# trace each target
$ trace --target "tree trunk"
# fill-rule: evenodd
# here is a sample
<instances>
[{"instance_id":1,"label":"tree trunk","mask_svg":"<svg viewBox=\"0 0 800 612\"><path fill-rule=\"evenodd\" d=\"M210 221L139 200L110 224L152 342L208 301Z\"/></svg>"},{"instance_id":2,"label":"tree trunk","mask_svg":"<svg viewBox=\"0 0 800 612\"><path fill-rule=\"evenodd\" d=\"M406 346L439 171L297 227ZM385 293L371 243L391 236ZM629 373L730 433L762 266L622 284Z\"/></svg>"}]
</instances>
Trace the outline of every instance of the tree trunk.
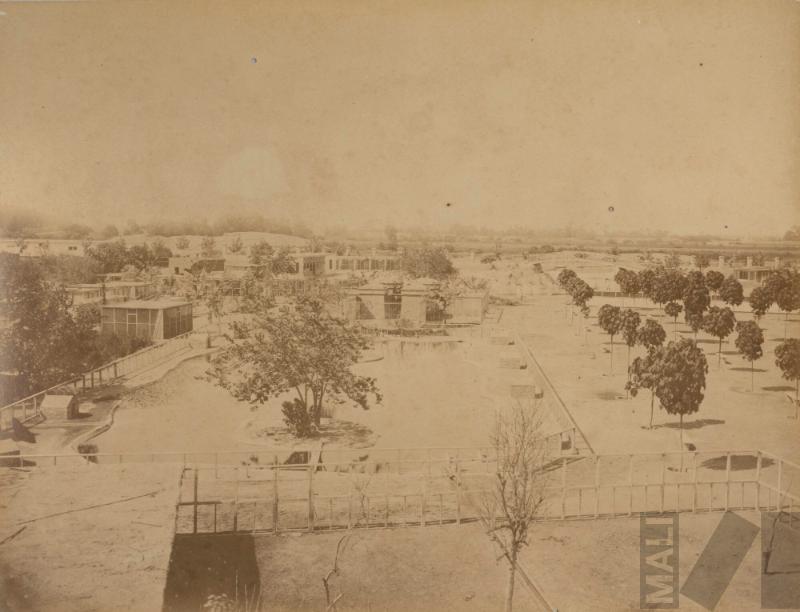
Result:
<instances>
[{"instance_id":1,"label":"tree trunk","mask_svg":"<svg viewBox=\"0 0 800 612\"><path fill-rule=\"evenodd\" d=\"M630 352L632 346L628 345L627 350L627 379L628 385L626 385L626 398L630 398L629 389L628 389L630 382L631 378L630 365L631 364L630 357Z\"/></svg>"},{"instance_id":2,"label":"tree trunk","mask_svg":"<svg viewBox=\"0 0 800 612\"><path fill-rule=\"evenodd\" d=\"M788 317L789 311L787 310L785 314L784 329L784 342L786 342L787 336L787 331Z\"/></svg>"},{"instance_id":3,"label":"tree trunk","mask_svg":"<svg viewBox=\"0 0 800 612\"><path fill-rule=\"evenodd\" d=\"M755 391L754 390L754 363L751 359L751 392Z\"/></svg>"},{"instance_id":4,"label":"tree trunk","mask_svg":"<svg viewBox=\"0 0 800 612\"><path fill-rule=\"evenodd\" d=\"M680 417L680 427L679 425L680 431L680 441L681 451L682 453L684 449L683 436L683 415L681 412Z\"/></svg>"},{"instance_id":5,"label":"tree trunk","mask_svg":"<svg viewBox=\"0 0 800 612\"><path fill-rule=\"evenodd\" d=\"M719 343L718 362L718 369L721 368L721 355L722 343L722 339L720 336Z\"/></svg>"},{"instance_id":6,"label":"tree trunk","mask_svg":"<svg viewBox=\"0 0 800 612\"><path fill-rule=\"evenodd\" d=\"M649 428L652 429L653 425L654 404L654 398L655 396L654 391L651 391L651 404L650 423Z\"/></svg>"},{"instance_id":7,"label":"tree trunk","mask_svg":"<svg viewBox=\"0 0 800 612\"><path fill-rule=\"evenodd\" d=\"M511 552L510 550L509 558L510 564L506 598L505 607L505 612L512 612L513 604L513 600L515 581L517 551L513 549L513 543Z\"/></svg>"},{"instance_id":8,"label":"tree trunk","mask_svg":"<svg viewBox=\"0 0 800 612\"><path fill-rule=\"evenodd\" d=\"M613 335L611 335L610 338L610 373L614 374L613 373L613 347L614 349L613 340Z\"/></svg>"}]
</instances>

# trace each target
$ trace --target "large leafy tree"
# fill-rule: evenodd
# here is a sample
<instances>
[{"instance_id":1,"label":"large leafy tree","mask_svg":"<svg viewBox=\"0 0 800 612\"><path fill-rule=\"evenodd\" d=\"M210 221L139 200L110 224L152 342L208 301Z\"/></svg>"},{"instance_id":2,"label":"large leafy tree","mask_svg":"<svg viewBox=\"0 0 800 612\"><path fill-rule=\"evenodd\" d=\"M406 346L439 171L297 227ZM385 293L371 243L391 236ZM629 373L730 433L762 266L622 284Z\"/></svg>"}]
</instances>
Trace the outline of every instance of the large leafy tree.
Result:
<instances>
[{"instance_id":1,"label":"large leafy tree","mask_svg":"<svg viewBox=\"0 0 800 612\"><path fill-rule=\"evenodd\" d=\"M729 275L722 283L719 289L719 296L724 302L732 306L739 306L744 300L744 294L742 285L733 275Z\"/></svg>"},{"instance_id":2,"label":"large leafy tree","mask_svg":"<svg viewBox=\"0 0 800 612\"><path fill-rule=\"evenodd\" d=\"M683 310L683 306L678 302L674 301L669 301L664 308L666 314L673 318L673 337L675 336L677 327L677 318Z\"/></svg>"},{"instance_id":3,"label":"large leafy tree","mask_svg":"<svg viewBox=\"0 0 800 612\"><path fill-rule=\"evenodd\" d=\"M735 340L735 345L743 358L750 362L751 366L751 392L754 387L754 362L763 356L763 351L762 346L764 342L763 331L755 321L740 321L736 325L737 336Z\"/></svg>"},{"instance_id":4,"label":"large leafy tree","mask_svg":"<svg viewBox=\"0 0 800 612\"><path fill-rule=\"evenodd\" d=\"M584 314L588 316L588 302L594 295L594 291L591 286L582 279L575 277L568 286L568 290L572 298L573 302Z\"/></svg>"},{"instance_id":5,"label":"large leafy tree","mask_svg":"<svg viewBox=\"0 0 800 612\"><path fill-rule=\"evenodd\" d=\"M114 273L121 272L125 266L131 263L129 253L124 241L121 239L110 242L100 243L92 246L87 250L87 254L98 262L101 268L101 273Z\"/></svg>"},{"instance_id":6,"label":"large leafy tree","mask_svg":"<svg viewBox=\"0 0 800 612\"><path fill-rule=\"evenodd\" d=\"M4 280L2 287L3 314L7 322L0 334L0 366L5 371L17 373L23 390L32 393L74 377L96 364L87 363L94 350L95 327L99 321L96 312L83 309L74 314L71 299L63 287L49 283L43 278L40 268L29 260L3 257L0 261L0 275Z\"/></svg>"},{"instance_id":7,"label":"large leafy tree","mask_svg":"<svg viewBox=\"0 0 800 612\"><path fill-rule=\"evenodd\" d=\"M632 397L636 397L639 389L643 388L648 389L651 393L651 406L649 428L653 427L654 402L657 386L661 377L661 370L665 348L661 346L649 350L647 354L643 357L638 357L633 360L629 369L629 379L626 385L626 389Z\"/></svg>"},{"instance_id":8,"label":"large leafy tree","mask_svg":"<svg viewBox=\"0 0 800 612\"><path fill-rule=\"evenodd\" d=\"M696 335L698 329L702 328L702 317L704 313L708 308L710 304L710 295L708 289L705 284L705 279L702 273L698 271L691 271L686 278L686 285L684 289L683 300L685 320L692 328Z\"/></svg>"},{"instance_id":9,"label":"large leafy tree","mask_svg":"<svg viewBox=\"0 0 800 612\"><path fill-rule=\"evenodd\" d=\"M624 342L627 346L627 364L630 368L630 354L631 348L637 343L640 321L640 315L634 310L630 309L626 309L620 312L621 321L620 326Z\"/></svg>"},{"instance_id":10,"label":"large leafy tree","mask_svg":"<svg viewBox=\"0 0 800 612\"><path fill-rule=\"evenodd\" d=\"M250 321L233 322L233 337L228 339L228 344L212 361L208 374L210 378L237 398L257 405L292 391L296 396L293 402L284 402L284 414L288 423L310 422L319 427L322 409L326 400L341 402L348 398L367 410L371 398L380 403L381 397L374 378L356 375L352 369L369 343L356 326L329 313L323 301L317 298L299 298L295 303L276 309L265 306L255 313ZM301 435L309 431L296 428L295 433Z\"/></svg>"},{"instance_id":11,"label":"large leafy tree","mask_svg":"<svg viewBox=\"0 0 800 612\"><path fill-rule=\"evenodd\" d=\"M787 333L787 326L789 313L800 308L800 273L786 269L783 269L770 274L765 281L764 285L767 289L778 307L785 313L784 326L784 340L786 339Z\"/></svg>"},{"instance_id":12,"label":"large leafy tree","mask_svg":"<svg viewBox=\"0 0 800 612\"><path fill-rule=\"evenodd\" d=\"M666 333L663 327L656 321L652 319L647 319L637 332L637 342L645 347L648 351L663 345L666 339Z\"/></svg>"},{"instance_id":13,"label":"large leafy tree","mask_svg":"<svg viewBox=\"0 0 800 612\"><path fill-rule=\"evenodd\" d=\"M637 274L637 278L641 294L652 300L653 298L653 291L656 272L651 268L646 268L641 270Z\"/></svg>"},{"instance_id":14,"label":"large leafy tree","mask_svg":"<svg viewBox=\"0 0 800 612\"><path fill-rule=\"evenodd\" d=\"M697 412L703 400L708 368L706 356L693 340L683 339L676 342L670 342L664 351L659 370L659 378L656 388L656 394L662 407L670 414L677 414L680 418L680 443L683 450L683 417Z\"/></svg>"},{"instance_id":15,"label":"large leafy tree","mask_svg":"<svg viewBox=\"0 0 800 612\"><path fill-rule=\"evenodd\" d=\"M768 289L760 286L753 289L750 294L748 301L755 317L758 319L768 311L774 300Z\"/></svg>"},{"instance_id":16,"label":"large leafy tree","mask_svg":"<svg viewBox=\"0 0 800 612\"><path fill-rule=\"evenodd\" d=\"M598 311L598 323L603 330L610 335L610 368L613 372L613 344L614 336L619 333L622 327L622 322L621 311L619 307L608 304L603 304Z\"/></svg>"},{"instance_id":17,"label":"large leafy tree","mask_svg":"<svg viewBox=\"0 0 800 612\"><path fill-rule=\"evenodd\" d=\"M736 322L733 311L729 308L712 306L703 316L702 327L709 334L719 339L718 362L718 366L721 366L722 345L723 339L733 332Z\"/></svg>"},{"instance_id":18,"label":"large leafy tree","mask_svg":"<svg viewBox=\"0 0 800 612\"><path fill-rule=\"evenodd\" d=\"M630 298L638 294L640 290L640 286L639 277L636 272L620 267L614 277L615 282L618 284L622 293Z\"/></svg>"},{"instance_id":19,"label":"large leafy tree","mask_svg":"<svg viewBox=\"0 0 800 612\"><path fill-rule=\"evenodd\" d=\"M668 302L680 300L684 297L686 286L686 278L679 269L659 267L655 270L655 274L651 294L651 299L660 306Z\"/></svg>"},{"instance_id":20,"label":"large leafy tree","mask_svg":"<svg viewBox=\"0 0 800 612\"><path fill-rule=\"evenodd\" d=\"M567 290L569 283L573 281L578 275L572 270L567 268L563 268L559 273L557 277L557 281L559 285L562 289Z\"/></svg>"},{"instance_id":21,"label":"large leafy tree","mask_svg":"<svg viewBox=\"0 0 800 612\"><path fill-rule=\"evenodd\" d=\"M720 290L724 281L725 281L725 276L721 272L714 270L709 270L705 275L705 281L706 285L711 292L718 293Z\"/></svg>"},{"instance_id":22,"label":"large leafy tree","mask_svg":"<svg viewBox=\"0 0 800 612\"><path fill-rule=\"evenodd\" d=\"M795 405L796 407L795 418L797 418L800 405L800 339L790 338L777 346L775 350L776 364L781 370L784 378L791 381L795 381L796 388L795 397Z\"/></svg>"},{"instance_id":23,"label":"large leafy tree","mask_svg":"<svg viewBox=\"0 0 800 612\"><path fill-rule=\"evenodd\" d=\"M410 276L415 278L426 277L442 280L452 277L456 274L456 270L451 261L447 251L443 248L422 247L424 248L408 250L404 253L401 259L400 265L402 270Z\"/></svg>"}]
</instances>

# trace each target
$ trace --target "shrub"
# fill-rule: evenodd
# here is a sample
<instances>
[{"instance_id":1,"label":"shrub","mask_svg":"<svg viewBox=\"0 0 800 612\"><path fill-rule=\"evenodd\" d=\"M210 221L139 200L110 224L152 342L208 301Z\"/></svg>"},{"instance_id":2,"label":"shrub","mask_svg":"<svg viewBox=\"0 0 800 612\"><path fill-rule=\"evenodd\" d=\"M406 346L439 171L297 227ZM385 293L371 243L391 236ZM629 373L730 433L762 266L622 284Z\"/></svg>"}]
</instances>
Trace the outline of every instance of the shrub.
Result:
<instances>
[{"instance_id":1,"label":"shrub","mask_svg":"<svg viewBox=\"0 0 800 612\"><path fill-rule=\"evenodd\" d=\"M284 416L284 421L292 434L298 437L310 437L314 432L313 421L308 411L303 403L297 397L292 401L284 401L282 404L282 412Z\"/></svg>"}]
</instances>

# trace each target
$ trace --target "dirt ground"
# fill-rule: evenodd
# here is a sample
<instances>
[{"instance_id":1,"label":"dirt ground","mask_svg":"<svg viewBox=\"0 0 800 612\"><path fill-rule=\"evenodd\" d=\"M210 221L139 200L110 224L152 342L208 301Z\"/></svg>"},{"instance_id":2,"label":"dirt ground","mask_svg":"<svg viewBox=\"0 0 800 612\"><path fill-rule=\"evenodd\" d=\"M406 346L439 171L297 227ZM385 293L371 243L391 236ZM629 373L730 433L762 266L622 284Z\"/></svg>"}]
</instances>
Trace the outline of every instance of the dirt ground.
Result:
<instances>
[{"instance_id":1,"label":"dirt ground","mask_svg":"<svg viewBox=\"0 0 800 612\"><path fill-rule=\"evenodd\" d=\"M157 382L134 391L124 398L111 429L93 440L102 452L175 452L240 450L313 445L323 440L328 448L347 447L361 448L374 446L385 448L487 446L497 408L510 403L511 384L530 384L530 377L526 370L500 367L501 355L516 351L518 347L492 345L488 336L468 335L454 343L450 337L442 345L405 342L402 355L397 340L383 347L384 358L358 364L356 372L377 378L384 401L366 411L352 404L334 406L334 418L318 440L296 440L286 435L280 408L282 396L252 410L247 403L237 401L226 391L203 379L207 364L203 357L186 361ZM553 430L557 424L548 421L545 425Z\"/></svg>"},{"instance_id":2,"label":"dirt ground","mask_svg":"<svg viewBox=\"0 0 800 612\"><path fill-rule=\"evenodd\" d=\"M337 606L339 610L433 611L444 610L498 610L503 606L508 570L504 560L498 560L499 551L478 525L425 527L390 530L357 531L347 540L339 559L340 574L332 578L332 594L344 593ZM263 536L255 539L256 553L261 575L261 589L266 610L316 611L325 608L325 594L322 579L332 568L341 533L304 536ZM515 610L535 610L533 598L523 585L518 584Z\"/></svg>"},{"instance_id":3,"label":"dirt ground","mask_svg":"<svg viewBox=\"0 0 800 612\"><path fill-rule=\"evenodd\" d=\"M146 465L101 466L84 462L81 467L47 468L24 471L7 469L0 471L0 573L0 609L16 612L28 611L35 612L148 612L161 609L162 599L174 529L175 504L178 492L178 468Z\"/></svg>"},{"instance_id":4,"label":"dirt ground","mask_svg":"<svg viewBox=\"0 0 800 612\"><path fill-rule=\"evenodd\" d=\"M522 306L504 308L502 324L520 331L597 452L603 453L622 452L672 451L680 449L678 419L656 409L653 430L643 428L649 422L650 400L647 390L634 399L625 399L627 351L620 338L615 338L612 372L609 337L597 326L596 311L604 303L622 303L639 311L643 321L650 316L663 325L670 340L677 331L677 337L694 337L680 319L675 331L670 319L646 300L596 297L590 302L591 314L587 319L567 317L566 298L550 283L549 287L534 290L534 299ZM782 377L774 362L774 349L783 338L785 321L783 313L768 313L759 323L765 331L764 356L755 363L754 391L750 390L750 365L739 356L733 344L735 332L723 342L721 362L718 366L718 340L703 332L698 333L698 342L709 360L706 396L697 414L686 418L683 441L694 443L698 450L762 448L797 462L800 458L800 422L793 418L793 409L785 394L793 391L792 385ZM789 316L787 331L789 337L800 337L800 316ZM576 269L582 276L581 260L560 258L558 262ZM594 272L612 276L618 264L592 262L592 266L604 265L606 270ZM745 305L736 312L737 320L753 320ZM630 359L643 353L642 347L633 347ZM557 268L545 266L555 276Z\"/></svg>"}]
</instances>

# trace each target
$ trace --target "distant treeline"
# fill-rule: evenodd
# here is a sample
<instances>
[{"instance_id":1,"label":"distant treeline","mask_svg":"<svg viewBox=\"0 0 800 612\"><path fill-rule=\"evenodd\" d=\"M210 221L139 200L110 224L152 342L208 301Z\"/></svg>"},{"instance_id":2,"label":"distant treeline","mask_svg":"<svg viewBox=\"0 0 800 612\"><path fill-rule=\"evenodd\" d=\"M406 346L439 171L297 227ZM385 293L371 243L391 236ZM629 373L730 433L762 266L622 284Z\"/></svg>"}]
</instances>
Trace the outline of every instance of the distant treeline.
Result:
<instances>
[{"instance_id":1,"label":"distant treeline","mask_svg":"<svg viewBox=\"0 0 800 612\"><path fill-rule=\"evenodd\" d=\"M312 230L305 224L269 219L258 213L237 214L233 213L222 215L212 222L203 219L169 220L159 220L142 224L129 220L121 225L111 224L95 227L78 223L68 223L56 224L40 215L31 211L0 208L0 237L11 238L85 239L109 239L124 235L145 234L164 237L186 235L218 236L229 232L266 232L291 235L307 238L312 236Z\"/></svg>"}]
</instances>

